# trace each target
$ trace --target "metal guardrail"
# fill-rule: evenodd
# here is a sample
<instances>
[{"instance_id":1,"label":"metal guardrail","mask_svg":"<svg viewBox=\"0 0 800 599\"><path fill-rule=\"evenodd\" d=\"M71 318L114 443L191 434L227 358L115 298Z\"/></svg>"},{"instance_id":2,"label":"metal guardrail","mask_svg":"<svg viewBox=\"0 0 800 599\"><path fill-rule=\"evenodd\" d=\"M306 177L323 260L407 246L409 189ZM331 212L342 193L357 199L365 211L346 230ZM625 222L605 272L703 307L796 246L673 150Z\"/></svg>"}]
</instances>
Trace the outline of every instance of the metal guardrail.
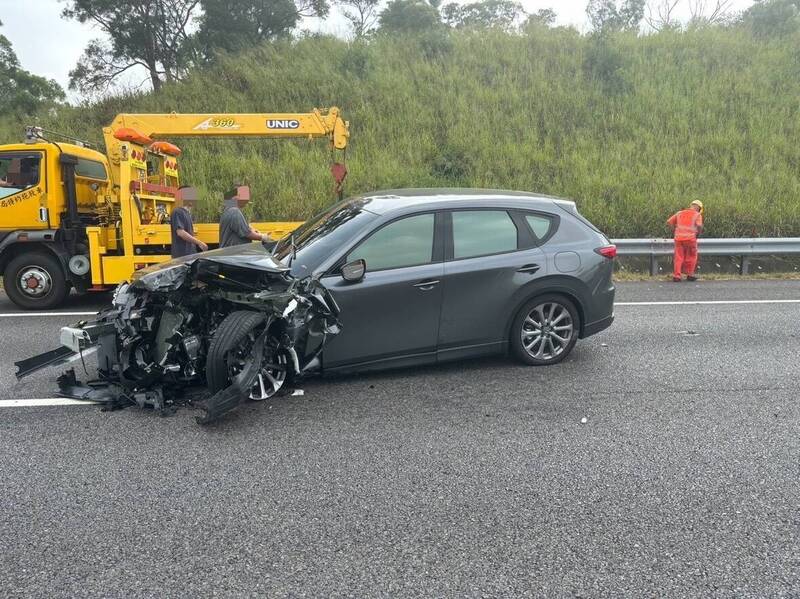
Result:
<instances>
[{"instance_id":1,"label":"metal guardrail","mask_svg":"<svg viewBox=\"0 0 800 599\"><path fill-rule=\"evenodd\" d=\"M749 273L750 258L755 256L774 255L800 255L800 238L715 238L704 239L700 238L698 242L700 254L716 256L738 256L741 260L739 273L745 275ZM617 247L619 256L646 256L650 258L650 274L654 276L658 274L658 256L671 256L674 251L674 244L673 239L655 238L653 239L617 239L612 241Z\"/></svg>"}]
</instances>

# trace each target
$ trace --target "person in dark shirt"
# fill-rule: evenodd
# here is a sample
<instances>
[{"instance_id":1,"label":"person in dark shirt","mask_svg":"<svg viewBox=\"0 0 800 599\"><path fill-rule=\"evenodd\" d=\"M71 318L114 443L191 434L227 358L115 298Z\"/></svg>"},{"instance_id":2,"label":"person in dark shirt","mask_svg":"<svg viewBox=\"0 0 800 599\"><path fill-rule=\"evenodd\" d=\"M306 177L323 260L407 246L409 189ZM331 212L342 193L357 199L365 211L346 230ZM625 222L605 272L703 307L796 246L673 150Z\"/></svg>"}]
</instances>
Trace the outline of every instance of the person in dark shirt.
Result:
<instances>
[{"instance_id":1,"label":"person in dark shirt","mask_svg":"<svg viewBox=\"0 0 800 599\"><path fill-rule=\"evenodd\" d=\"M241 210L249 200L249 188L240 186L232 193L232 197L226 200L226 207L221 216L219 232L220 238L220 248L228 247L245 244L255 241L270 242L269 235L262 234L250 226Z\"/></svg>"},{"instance_id":2,"label":"person in dark shirt","mask_svg":"<svg viewBox=\"0 0 800 599\"><path fill-rule=\"evenodd\" d=\"M191 211L196 201L195 189L184 186L179 189L175 200L181 204L173 209L170 221L172 234L171 249L171 257L176 258L208 250L208 245L194 236L193 223Z\"/></svg>"}]
</instances>

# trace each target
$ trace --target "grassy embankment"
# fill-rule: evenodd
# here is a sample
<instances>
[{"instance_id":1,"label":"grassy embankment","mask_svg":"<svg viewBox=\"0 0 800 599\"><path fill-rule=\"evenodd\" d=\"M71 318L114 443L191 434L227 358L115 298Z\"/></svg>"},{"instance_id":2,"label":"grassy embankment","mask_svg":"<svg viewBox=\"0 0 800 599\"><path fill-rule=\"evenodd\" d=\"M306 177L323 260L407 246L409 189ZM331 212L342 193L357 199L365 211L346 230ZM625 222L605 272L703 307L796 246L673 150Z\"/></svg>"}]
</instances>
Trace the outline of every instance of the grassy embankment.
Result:
<instances>
[{"instance_id":1,"label":"grassy embankment","mask_svg":"<svg viewBox=\"0 0 800 599\"><path fill-rule=\"evenodd\" d=\"M760 42L739 31L711 30L638 37L622 35L601 43L568 30L544 30L522 35L486 32L423 39L378 38L363 45L327 38L313 38L261 47L241 56L231 57L155 94L128 95L37 117L41 125L95 141L116 112L194 112L305 111L316 105L338 104L352 124L352 142L348 154L348 193L395 187L470 186L531 190L573 198L585 214L613 237L660 236L666 232L662 224L668 215L696 197L706 202L708 236L800 235L800 134L800 65L796 42ZM185 179L205 190L201 216L214 218L222 192L238 180L252 184L251 216L266 219L305 219L333 199L324 142L184 140ZM22 123L0 116L0 140L19 139Z\"/></svg>"}]
</instances>

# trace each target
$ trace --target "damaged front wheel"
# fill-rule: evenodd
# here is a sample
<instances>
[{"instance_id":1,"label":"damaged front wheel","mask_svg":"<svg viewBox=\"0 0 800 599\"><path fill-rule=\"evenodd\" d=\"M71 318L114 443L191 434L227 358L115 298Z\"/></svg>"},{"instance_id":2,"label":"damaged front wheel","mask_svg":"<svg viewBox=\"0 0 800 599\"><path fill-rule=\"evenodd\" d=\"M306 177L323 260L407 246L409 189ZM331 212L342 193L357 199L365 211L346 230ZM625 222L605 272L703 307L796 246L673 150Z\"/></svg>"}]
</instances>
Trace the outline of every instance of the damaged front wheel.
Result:
<instances>
[{"instance_id":1,"label":"damaged front wheel","mask_svg":"<svg viewBox=\"0 0 800 599\"><path fill-rule=\"evenodd\" d=\"M259 401L272 397L282 388L287 379L289 361L285 352L280 351L275 344L267 342L261 355L261 363L257 365L249 364L254 358L253 351L256 341L263 333L267 317L262 313L250 311L237 311L228 315L219 326L209 348L206 364L206 377L209 391L216 393L228 387L242 372L257 367L257 373L249 392L249 399Z\"/></svg>"}]
</instances>

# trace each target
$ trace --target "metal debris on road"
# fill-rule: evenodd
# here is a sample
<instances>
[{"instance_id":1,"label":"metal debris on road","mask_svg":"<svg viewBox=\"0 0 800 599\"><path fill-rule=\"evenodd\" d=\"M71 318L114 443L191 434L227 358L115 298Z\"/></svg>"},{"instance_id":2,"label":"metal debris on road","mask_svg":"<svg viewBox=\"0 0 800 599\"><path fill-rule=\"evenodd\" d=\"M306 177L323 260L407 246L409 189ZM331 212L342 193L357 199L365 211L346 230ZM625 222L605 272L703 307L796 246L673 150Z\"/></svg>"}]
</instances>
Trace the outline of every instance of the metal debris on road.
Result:
<instances>
[{"instance_id":1,"label":"metal debris on road","mask_svg":"<svg viewBox=\"0 0 800 599\"><path fill-rule=\"evenodd\" d=\"M58 377L59 396L99 403L111 410L130 406L149 407L166 416L180 405L194 405L206 412L196 420L203 424L214 421L248 399L259 401L281 394L302 395L304 390L291 388L292 381L320 367L319 355L327 340L339 332L338 305L324 286L315 278L298 279L262 245L252 244L178 259L139 271L132 282L120 284L113 296L112 307L97 314L97 319L61 329L62 348L16 363L18 379L49 366L68 362L96 347L99 380L81 383L72 368ZM202 400L186 392L187 388L205 383L211 396Z\"/></svg>"}]
</instances>

